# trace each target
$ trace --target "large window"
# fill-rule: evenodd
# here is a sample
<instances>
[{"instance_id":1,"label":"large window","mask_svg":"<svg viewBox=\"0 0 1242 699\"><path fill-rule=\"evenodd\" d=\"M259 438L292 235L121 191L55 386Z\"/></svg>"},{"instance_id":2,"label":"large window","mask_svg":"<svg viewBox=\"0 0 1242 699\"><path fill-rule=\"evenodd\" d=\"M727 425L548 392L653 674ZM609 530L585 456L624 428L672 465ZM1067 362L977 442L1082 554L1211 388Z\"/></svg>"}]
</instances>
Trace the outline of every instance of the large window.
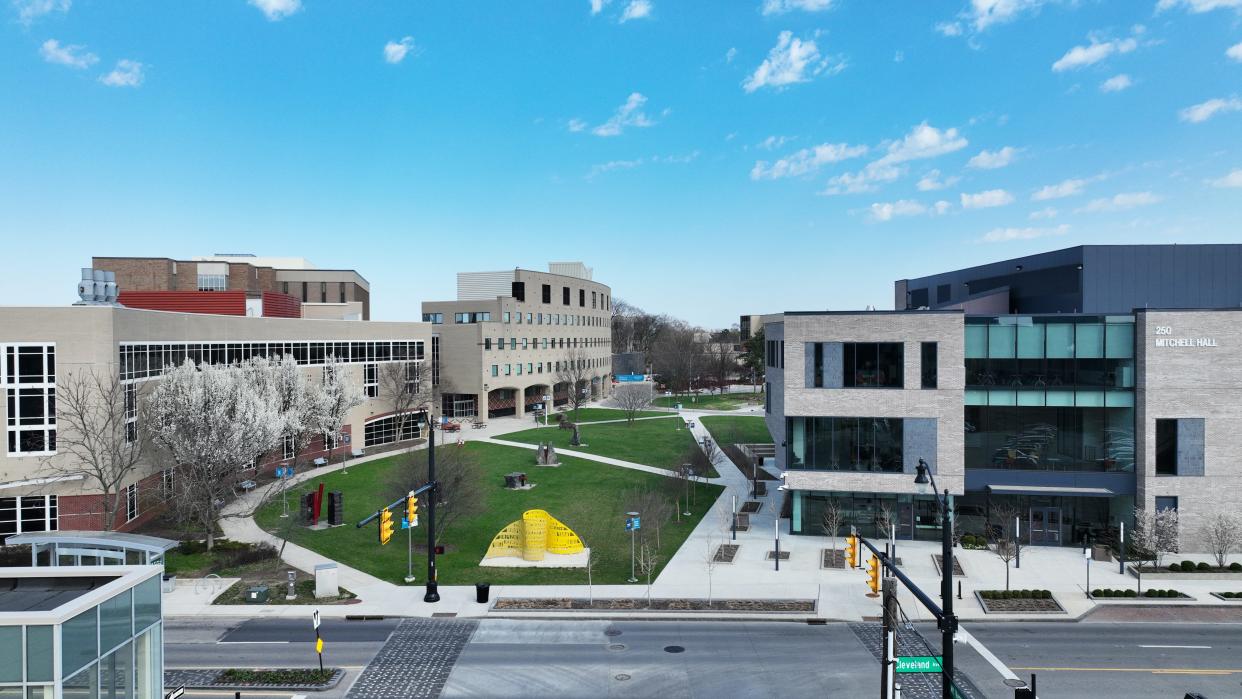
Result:
<instances>
[{"instance_id":1,"label":"large window","mask_svg":"<svg viewBox=\"0 0 1242 699\"><path fill-rule=\"evenodd\" d=\"M403 423L395 416L380 418L366 423L364 427L364 447L370 447L418 438L420 436L419 425L423 419L421 413L417 415L406 415ZM399 426L402 432L398 439L398 430Z\"/></svg>"},{"instance_id":2,"label":"large window","mask_svg":"<svg viewBox=\"0 0 1242 699\"><path fill-rule=\"evenodd\" d=\"M966 382L968 386L1022 388L1042 388L1066 386L1113 388L1132 388L1134 384L1134 328L1132 316L1004 316L992 318L968 318L966 329Z\"/></svg>"},{"instance_id":3,"label":"large window","mask_svg":"<svg viewBox=\"0 0 1242 699\"><path fill-rule=\"evenodd\" d=\"M348 342L336 341L260 342L142 343L123 343L119 345L120 378L124 381L159 377L167 370L189 360L195 363L228 364L243 362L252 358L292 356L299 365L322 365L331 360L342 364L397 361L416 361L424 359L424 344L419 340Z\"/></svg>"},{"instance_id":4,"label":"large window","mask_svg":"<svg viewBox=\"0 0 1242 699\"><path fill-rule=\"evenodd\" d=\"M903 472L903 421L897 418L817 417L788 418L786 441L787 445L787 461L790 469L881 472L898 473Z\"/></svg>"},{"instance_id":5,"label":"large window","mask_svg":"<svg viewBox=\"0 0 1242 699\"><path fill-rule=\"evenodd\" d=\"M197 287L198 291L223 291L227 289L227 275L217 274L197 274Z\"/></svg>"},{"instance_id":6,"label":"large window","mask_svg":"<svg viewBox=\"0 0 1242 699\"><path fill-rule=\"evenodd\" d=\"M373 363L364 364L364 382L363 387L365 396L369 398L374 398L378 397L379 390L378 383L378 365Z\"/></svg>"},{"instance_id":7,"label":"large window","mask_svg":"<svg viewBox=\"0 0 1242 699\"><path fill-rule=\"evenodd\" d=\"M0 536L28 532L55 531L58 527L58 504L56 495L0 497Z\"/></svg>"},{"instance_id":8,"label":"large window","mask_svg":"<svg viewBox=\"0 0 1242 699\"><path fill-rule=\"evenodd\" d=\"M966 406L965 411L966 469L1058 470L1063 471L1134 471L1134 408L1050 406L992 406Z\"/></svg>"},{"instance_id":9,"label":"large window","mask_svg":"<svg viewBox=\"0 0 1242 699\"><path fill-rule=\"evenodd\" d=\"M903 388L903 345L899 343L843 343L843 386L847 388Z\"/></svg>"},{"instance_id":10,"label":"large window","mask_svg":"<svg viewBox=\"0 0 1242 699\"><path fill-rule=\"evenodd\" d=\"M1156 419L1156 475L1178 475L1178 419Z\"/></svg>"},{"instance_id":11,"label":"large window","mask_svg":"<svg viewBox=\"0 0 1242 699\"><path fill-rule=\"evenodd\" d=\"M921 387L924 389L936 389L938 384L938 371L937 367L938 351L938 345L934 342L923 342L921 345Z\"/></svg>"},{"instance_id":12,"label":"large window","mask_svg":"<svg viewBox=\"0 0 1242 699\"><path fill-rule=\"evenodd\" d=\"M7 406L6 421L6 439L7 453L11 456L34 456L55 454L56 448L56 412L55 401L56 369L54 343L4 346L4 363L0 378L4 388Z\"/></svg>"},{"instance_id":13,"label":"large window","mask_svg":"<svg viewBox=\"0 0 1242 699\"><path fill-rule=\"evenodd\" d=\"M139 508L138 485L135 483L125 487L126 517L126 521L129 522L137 518L139 514Z\"/></svg>"}]
</instances>

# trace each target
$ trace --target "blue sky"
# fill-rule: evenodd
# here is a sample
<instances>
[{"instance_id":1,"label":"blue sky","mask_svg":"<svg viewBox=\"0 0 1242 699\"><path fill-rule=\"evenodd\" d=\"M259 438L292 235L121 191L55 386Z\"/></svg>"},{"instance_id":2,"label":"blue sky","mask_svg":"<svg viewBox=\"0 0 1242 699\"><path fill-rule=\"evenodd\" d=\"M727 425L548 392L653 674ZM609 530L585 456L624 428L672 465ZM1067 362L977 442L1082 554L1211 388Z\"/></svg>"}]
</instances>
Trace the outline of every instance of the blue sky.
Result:
<instances>
[{"instance_id":1,"label":"blue sky","mask_svg":"<svg viewBox=\"0 0 1242 699\"><path fill-rule=\"evenodd\" d=\"M90 255L190 256L220 252L305 256L318 264L354 267L371 281L376 319L416 319L419 301L452 297L455 271L542 267L549 260L584 259L621 299L710 327L728 326L742 313L794 309L892 307L892 280L1081 243L1242 242L1242 0L991 0L885 3L857 0L430 2L349 2L342 0L0 0L0 231L6 304L67 303Z\"/></svg>"}]
</instances>

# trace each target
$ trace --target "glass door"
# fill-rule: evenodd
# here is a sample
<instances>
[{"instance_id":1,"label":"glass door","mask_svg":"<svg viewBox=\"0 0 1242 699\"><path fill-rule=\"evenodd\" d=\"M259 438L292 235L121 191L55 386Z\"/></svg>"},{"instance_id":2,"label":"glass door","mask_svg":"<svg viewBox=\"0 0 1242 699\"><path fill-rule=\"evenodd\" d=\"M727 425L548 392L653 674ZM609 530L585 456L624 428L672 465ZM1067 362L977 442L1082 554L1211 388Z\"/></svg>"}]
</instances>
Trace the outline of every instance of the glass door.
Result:
<instances>
[{"instance_id":1,"label":"glass door","mask_svg":"<svg viewBox=\"0 0 1242 699\"><path fill-rule=\"evenodd\" d=\"M1032 507L1030 511L1030 544L1035 545L1061 545L1061 517L1060 508L1054 507Z\"/></svg>"}]
</instances>

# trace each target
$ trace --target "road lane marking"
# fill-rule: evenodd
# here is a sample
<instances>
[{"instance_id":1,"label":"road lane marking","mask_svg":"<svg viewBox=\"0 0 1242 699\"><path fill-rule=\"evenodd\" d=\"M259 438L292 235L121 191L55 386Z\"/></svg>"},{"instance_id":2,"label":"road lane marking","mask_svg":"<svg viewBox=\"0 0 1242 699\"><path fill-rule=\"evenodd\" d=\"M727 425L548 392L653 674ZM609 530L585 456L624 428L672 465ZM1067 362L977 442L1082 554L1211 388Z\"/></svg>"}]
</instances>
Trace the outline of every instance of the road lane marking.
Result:
<instances>
[{"instance_id":1,"label":"road lane marking","mask_svg":"<svg viewBox=\"0 0 1242 699\"><path fill-rule=\"evenodd\" d=\"M1139 645L1138 647L1143 648L1166 649L1211 649L1211 646L1201 645Z\"/></svg>"},{"instance_id":2,"label":"road lane marking","mask_svg":"<svg viewBox=\"0 0 1242 699\"><path fill-rule=\"evenodd\" d=\"M286 640L276 640L272 641L217 641L217 644L224 645L258 644L288 644L291 642Z\"/></svg>"},{"instance_id":3,"label":"road lane marking","mask_svg":"<svg viewBox=\"0 0 1242 699\"><path fill-rule=\"evenodd\" d=\"M1221 675L1242 674L1242 669L1222 669L1206 668L1202 669L1190 668L1117 668L1095 667L1014 667L1014 671L1073 672L1130 672L1156 674Z\"/></svg>"}]
</instances>

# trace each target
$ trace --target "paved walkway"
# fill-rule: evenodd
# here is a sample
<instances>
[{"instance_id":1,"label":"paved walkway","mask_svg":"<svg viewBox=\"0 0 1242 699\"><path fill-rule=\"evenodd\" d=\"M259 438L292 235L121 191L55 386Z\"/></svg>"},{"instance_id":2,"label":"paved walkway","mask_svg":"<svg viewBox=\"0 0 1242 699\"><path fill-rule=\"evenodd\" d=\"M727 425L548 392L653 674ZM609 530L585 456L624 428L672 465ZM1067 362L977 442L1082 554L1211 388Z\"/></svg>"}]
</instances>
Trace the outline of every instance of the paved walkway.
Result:
<instances>
[{"instance_id":1,"label":"paved walkway","mask_svg":"<svg viewBox=\"0 0 1242 699\"><path fill-rule=\"evenodd\" d=\"M711 481L726 487L721 496L653 582L650 593L655 598L818 599L817 617L856 621L879 613L879 600L869 597L862 570L821 569L822 550L831 544L825 536L789 536L788 521L776 518L784 494L771 486L750 518L750 529L733 537L729 527L732 507L749 500L751 484L726 455L720 454L714 463L721 476ZM414 616L449 613L461 616L496 615L475 601L473 586L441 586L439 604L424 604L422 575L413 585L395 585L338 563L339 585L354 592L362 601L348 605L211 606L210 601L223 587L179 579L176 591L165 596L166 615L273 616L309 616L316 607L325 617L364 614ZM1076 619L1096 608L1120 602L1095 602L1087 598L1087 563L1078 548L1028 547L1022 551L1022 567L1009 569L1009 587L1051 590L1068 615L985 614L973 597L974 590L1005 589L1006 566L992 551L954 550L966 576L958 578L962 599L954 607L963 620ZM648 594L646 584L598 585L493 586L492 597L633 597ZM227 538L249 542L267 542L279 548L282 540L258 527L250 515L276 485L270 484L238 499L227 507L221 525ZM934 599L938 598L940 574L932 559L940 543L900 541L896 546L903 570ZM1199 606L1228 604L1209 596L1211 591L1242 591L1242 581L1188 580L1144 580L1143 587L1176 588L1196 598L1172 604ZM504 418L490 421L486 429L466 430L451 437L530 449L537 447L498 438L504 434L530 428L527 420ZM1090 562L1090 588L1136 588L1136 579L1119 573L1117 563ZM283 551L283 561L296 568L312 572L315 565L334 561L290 542ZM559 454L669 476L668 470L573 450L560 450ZM741 546L733 563L709 565L708 559L722 542ZM900 599L904 612L915 621L931 617L911 595L902 591ZM790 554L778 571L767 557L779 530L781 550ZM701 424L702 411L683 411L682 417L695 423L692 433L697 440L708 434ZM596 612L592 616L668 618L669 613ZM299 474L294 483L340 469L340 463ZM365 464L392 452L350 461L350 468L365 468ZM580 616L580 612L537 612L538 616ZM1207 560L1207 555L1178 555L1176 559ZM726 617L729 613L695 613L695 617ZM786 615L744 615L748 618L790 618ZM511 616L525 616L530 612L507 612Z\"/></svg>"}]
</instances>

